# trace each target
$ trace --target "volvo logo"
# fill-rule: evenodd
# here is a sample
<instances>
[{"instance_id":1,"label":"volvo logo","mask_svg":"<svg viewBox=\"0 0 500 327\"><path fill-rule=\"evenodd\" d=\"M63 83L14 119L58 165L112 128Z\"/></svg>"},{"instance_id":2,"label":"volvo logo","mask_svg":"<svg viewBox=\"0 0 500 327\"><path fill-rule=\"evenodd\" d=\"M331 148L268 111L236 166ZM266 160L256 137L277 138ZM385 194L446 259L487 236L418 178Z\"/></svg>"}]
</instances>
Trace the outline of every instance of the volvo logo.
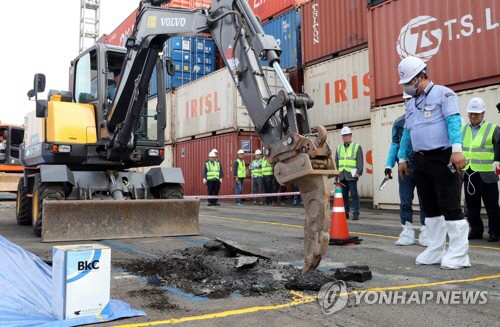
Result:
<instances>
[{"instance_id":1,"label":"volvo logo","mask_svg":"<svg viewBox=\"0 0 500 327\"><path fill-rule=\"evenodd\" d=\"M184 27L186 24L186 18L161 18L161 26L166 27Z\"/></svg>"}]
</instances>

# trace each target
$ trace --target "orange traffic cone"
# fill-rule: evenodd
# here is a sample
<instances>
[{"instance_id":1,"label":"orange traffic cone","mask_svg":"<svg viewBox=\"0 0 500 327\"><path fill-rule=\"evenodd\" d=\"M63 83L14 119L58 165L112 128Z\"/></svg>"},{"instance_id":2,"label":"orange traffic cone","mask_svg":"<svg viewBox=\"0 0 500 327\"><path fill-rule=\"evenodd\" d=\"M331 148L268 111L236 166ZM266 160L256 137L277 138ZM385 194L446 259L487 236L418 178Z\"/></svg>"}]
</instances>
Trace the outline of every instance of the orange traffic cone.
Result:
<instances>
[{"instance_id":1,"label":"orange traffic cone","mask_svg":"<svg viewBox=\"0 0 500 327\"><path fill-rule=\"evenodd\" d=\"M336 189L334 195L334 202L332 208L332 216L330 230L330 245L337 245L352 246L358 244L363 240L358 237L349 237L348 227L344 205L341 186L337 184Z\"/></svg>"}]
</instances>

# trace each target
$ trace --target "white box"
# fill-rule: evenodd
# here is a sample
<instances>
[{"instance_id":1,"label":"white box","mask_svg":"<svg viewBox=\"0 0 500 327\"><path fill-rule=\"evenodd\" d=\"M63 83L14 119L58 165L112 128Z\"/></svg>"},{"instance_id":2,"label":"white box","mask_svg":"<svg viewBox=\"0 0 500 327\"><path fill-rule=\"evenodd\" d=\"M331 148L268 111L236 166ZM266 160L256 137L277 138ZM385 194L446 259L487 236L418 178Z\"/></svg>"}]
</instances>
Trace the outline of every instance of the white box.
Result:
<instances>
[{"instance_id":1,"label":"white box","mask_svg":"<svg viewBox=\"0 0 500 327\"><path fill-rule=\"evenodd\" d=\"M58 246L53 247L52 284L52 315L59 320L67 319L84 316L95 315L109 314L110 287L111 249L107 246L96 244L90 244L88 245L80 245Z\"/></svg>"}]
</instances>

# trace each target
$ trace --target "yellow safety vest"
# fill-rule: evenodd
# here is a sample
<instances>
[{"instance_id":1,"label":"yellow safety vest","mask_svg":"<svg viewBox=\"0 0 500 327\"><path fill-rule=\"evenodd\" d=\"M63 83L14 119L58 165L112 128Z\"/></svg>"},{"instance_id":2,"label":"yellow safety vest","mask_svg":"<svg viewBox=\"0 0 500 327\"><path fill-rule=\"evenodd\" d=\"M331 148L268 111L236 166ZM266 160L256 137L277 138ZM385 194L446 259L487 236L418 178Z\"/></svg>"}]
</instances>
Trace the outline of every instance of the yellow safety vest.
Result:
<instances>
[{"instance_id":1,"label":"yellow safety vest","mask_svg":"<svg viewBox=\"0 0 500 327\"><path fill-rule=\"evenodd\" d=\"M493 140L493 136L496 125L485 121L477 133L474 139L472 137L472 127L468 124L462 125L463 151L464 155L469 161L468 165L464 168L466 169L470 168L474 171L481 172L493 172L494 151Z\"/></svg>"},{"instance_id":2,"label":"yellow safety vest","mask_svg":"<svg viewBox=\"0 0 500 327\"><path fill-rule=\"evenodd\" d=\"M257 159L252 161L252 164L254 168L252 170L252 176L253 178L258 177L262 177L262 166L261 168L262 159ZM258 168L255 167L259 166L258 167Z\"/></svg>"},{"instance_id":3,"label":"yellow safety vest","mask_svg":"<svg viewBox=\"0 0 500 327\"><path fill-rule=\"evenodd\" d=\"M209 161L206 163L207 171L207 180L213 180L215 179L219 180L220 178L220 162L216 161L213 162Z\"/></svg>"},{"instance_id":4,"label":"yellow safety vest","mask_svg":"<svg viewBox=\"0 0 500 327\"><path fill-rule=\"evenodd\" d=\"M262 158L262 175L265 176L272 176L273 174L273 168L271 164L264 158Z\"/></svg>"},{"instance_id":5,"label":"yellow safety vest","mask_svg":"<svg viewBox=\"0 0 500 327\"><path fill-rule=\"evenodd\" d=\"M238 169L237 174L238 178L246 178L246 171L245 162L243 160L239 159L236 160L238 164Z\"/></svg>"},{"instance_id":6,"label":"yellow safety vest","mask_svg":"<svg viewBox=\"0 0 500 327\"><path fill-rule=\"evenodd\" d=\"M356 159L359 146L359 144L353 143L351 143L347 149L347 152L344 145L344 144L339 145L337 151L339 155L339 165L338 169L341 173L343 171L350 172L354 169L356 169Z\"/></svg>"}]
</instances>

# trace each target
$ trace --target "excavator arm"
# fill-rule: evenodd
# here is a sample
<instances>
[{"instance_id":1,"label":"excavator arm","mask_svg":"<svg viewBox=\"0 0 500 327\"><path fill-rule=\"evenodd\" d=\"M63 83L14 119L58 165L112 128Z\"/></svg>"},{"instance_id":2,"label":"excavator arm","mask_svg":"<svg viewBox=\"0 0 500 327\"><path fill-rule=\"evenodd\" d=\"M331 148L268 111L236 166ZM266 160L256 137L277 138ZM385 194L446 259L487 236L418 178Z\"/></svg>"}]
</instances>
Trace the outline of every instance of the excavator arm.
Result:
<instances>
[{"instance_id":1,"label":"excavator arm","mask_svg":"<svg viewBox=\"0 0 500 327\"><path fill-rule=\"evenodd\" d=\"M330 212L328 179L337 175L329 147L326 141L326 129L320 126L311 128L308 123L307 110L315 104L308 95L295 93L288 82L280 67L280 49L274 37L265 34L260 23L245 0L213 0L211 8L192 11L181 9L159 7L167 1L155 0L146 0L141 2L134 31L125 44L128 50L114 100L105 120L110 140L107 145L109 157L118 157L130 150L133 136L133 127L138 118L147 93L148 84L159 54L168 38L203 33L211 34L228 68L264 146L264 153L268 161L273 163L276 178L281 185L292 182L298 186L304 201L306 215L305 228L305 259L304 272L315 270L329 245ZM266 60L276 71L286 90L272 95L259 60Z\"/></svg>"}]
</instances>

